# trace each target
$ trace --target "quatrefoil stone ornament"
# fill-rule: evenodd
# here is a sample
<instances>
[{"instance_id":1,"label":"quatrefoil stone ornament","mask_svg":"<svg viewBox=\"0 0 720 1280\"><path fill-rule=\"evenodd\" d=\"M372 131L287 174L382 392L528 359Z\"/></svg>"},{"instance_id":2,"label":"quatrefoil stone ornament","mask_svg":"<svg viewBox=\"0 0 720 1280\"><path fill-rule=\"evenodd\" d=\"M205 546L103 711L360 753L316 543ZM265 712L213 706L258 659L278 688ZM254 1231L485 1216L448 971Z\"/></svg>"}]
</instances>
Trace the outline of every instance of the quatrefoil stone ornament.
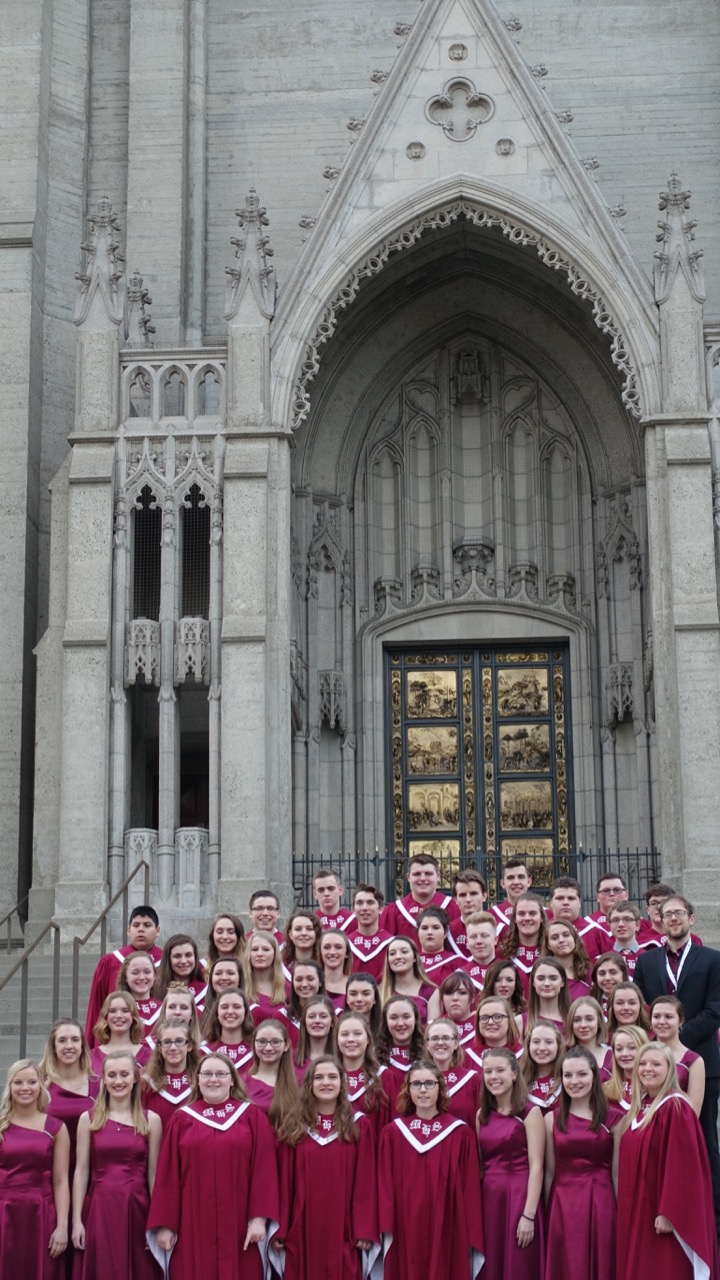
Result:
<instances>
[{"instance_id":1,"label":"quatrefoil stone ornament","mask_svg":"<svg viewBox=\"0 0 720 1280\"><path fill-rule=\"evenodd\" d=\"M427 120L441 127L446 137L455 142L464 142L473 137L478 127L490 119L494 113L495 105L491 98L476 91L474 84L467 78L454 78L445 84L442 93L432 98L427 102L425 110Z\"/></svg>"}]
</instances>

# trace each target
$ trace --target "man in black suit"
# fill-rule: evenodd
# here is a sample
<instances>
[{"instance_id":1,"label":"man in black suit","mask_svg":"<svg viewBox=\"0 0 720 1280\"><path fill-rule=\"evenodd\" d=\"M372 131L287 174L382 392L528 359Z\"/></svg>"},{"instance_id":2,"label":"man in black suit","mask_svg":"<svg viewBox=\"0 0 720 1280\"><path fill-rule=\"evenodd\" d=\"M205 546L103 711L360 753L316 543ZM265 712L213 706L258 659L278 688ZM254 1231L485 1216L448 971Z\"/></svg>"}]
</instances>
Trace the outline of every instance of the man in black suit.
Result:
<instances>
[{"instance_id":1,"label":"man in black suit","mask_svg":"<svg viewBox=\"0 0 720 1280\"><path fill-rule=\"evenodd\" d=\"M718 1102L720 1094L720 1048L718 1044L718 1029L720 1025L720 952L691 942L691 930L695 920L693 905L679 894L664 901L661 911L662 925L667 937L665 945L647 950L638 957L634 978L648 1004L661 995L675 994L685 1009L685 1021L680 1032L681 1041L704 1059L706 1071L706 1085L700 1121L709 1154L716 1221L720 1235L720 1151L718 1141Z\"/></svg>"}]
</instances>

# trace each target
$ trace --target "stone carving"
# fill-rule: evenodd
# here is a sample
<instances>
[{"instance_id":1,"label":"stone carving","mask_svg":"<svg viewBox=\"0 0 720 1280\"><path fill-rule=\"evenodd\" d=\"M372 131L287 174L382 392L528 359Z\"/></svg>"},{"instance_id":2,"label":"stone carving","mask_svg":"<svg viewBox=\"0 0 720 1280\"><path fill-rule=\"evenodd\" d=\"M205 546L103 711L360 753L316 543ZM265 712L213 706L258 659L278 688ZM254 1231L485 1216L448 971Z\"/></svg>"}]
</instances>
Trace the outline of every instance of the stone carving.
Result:
<instances>
[{"instance_id":1,"label":"stone carving","mask_svg":"<svg viewBox=\"0 0 720 1280\"><path fill-rule=\"evenodd\" d=\"M668 182L667 190L659 193L659 210L667 216L657 223L659 230L655 240L662 246L654 253L654 285L656 302L660 305L667 301L678 273L682 275L694 300L701 303L705 300L704 274L702 264L703 250L694 246L696 221L687 216L692 192L683 189L677 173L673 172Z\"/></svg>"},{"instance_id":2,"label":"stone carving","mask_svg":"<svg viewBox=\"0 0 720 1280\"><path fill-rule=\"evenodd\" d=\"M306 701L307 697L307 665L303 658L296 641L292 640L290 644L290 667L291 677L295 693L300 700Z\"/></svg>"},{"instance_id":3,"label":"stone carving","mask_svg":"<svg viewBox=\"0 0 720 1280\"><path fill-rule=\"evenodd\" d=\"M406 148L406 154L409 159L414 160L422 159L426 153L425 145L420 141L416 141L408 144Z\"/></svg>"},{"instance_id":4,"label":"stone carving","mask_svg":"<svg viewBox=\"0 0 720 1280\"><path fill-rule=\"evenodd\" d=\"M331 513L324 507L320 507L317 512L314 525L313 534L308 553L308 565L314 572L333 569L342 573L346 553L343 548Z\"/></svg>"},{"instance_id":5,"label":"stone carving","mask_svg":"<svg viewBox=\"0 0 720 1280\"><path fill-rule=\"evenodd\" d=\"M117 497L115 504L115 518L113 544L116 549L124 548L128 546L127 533L127 515L124 501L121 495Z\"/></svg>"},{"instance_id":6,"label":"stone carving","mask_svg":"<svg viewBox=\"0 0 720 1280\"><path fill-rule=\"evenodd\" d=\"M581 162L586 170L591 173L600 168L600 162L596 157L592 156L582 158Z\"/></svg>"},{"instance_id":7,"label":"stone carving","mask_svg":"<svg viewBox=\"0 0 720 1280\"><path fill-rule=\"evenodd\" d=\"M341 605L352 605L354 596L353 587L353 576L350 555L346 549L343 556L341 571Z\"/></svg>"},{"instance_id":8,"label":"stone carving","mask_svg":"<svg viewBox=\"0 0 720 1280\"><path fill-rule=\"evenodd\" d=\"M493 100L486 95L477 92L472 82L465 78L456 78L446 83L441 94L429 100L425 109L426 118L432 123L440 126L446 137L455 142L464 142L473 137L479 125L484 123L494 115L495 108Z\"/></svg>"},{"instance_id":9,"label":"stone carving","mask_svg":"<svg viewBox=\"0 0 720 1280\"><path fill-rule=\"evenodd\" d=\"M212 502L211 513L211 530L210 541L211 545L217 546L221 543L223 534L223 502L221 493L216 492Z\"/></svg>"},{"instance_id":10,"label":"stone carving","mask_svg":"<svg viewBox=\"0 0 720 1280\"><path fill-rule=\"evenodd\" d=\"M156 829L133 828L125 830L124 839L125 870L122 877L128 874L142 862L146 862L150 869L150 881L153 886L157 883L157 857L158 833ZM128 902L130 909L143 902L144 892L144 877L138 874L129 885Z\"/></svg>"},{"instance_id":11,"label":"stone carving","mask_svg":"<svg viewBox=\"0 0 720 1280\"><path fill-rule=\"evenodd\" d=\"M421 603L440 600L442 596L440 585L440 573L437 567L431 564L418 564L412 569L411 578L411 599L413 606Z\"/></svg>"},{"instance_id":12,"label":"stone carving","mask_svg":"<svg viewBox=\"0 0 720 1280\"><path fill-rule=\"evenodd\" d=\"M609 213L614 220L618 221L625 217L627 212L625 208L622 204L619 204L609 208Z\"/></svg>"},{"instance_id":13,"label":"stone carving","mask_svg":"<svg viewBox=\"0 0 720 1280\"><path fill-rule=\"evenodd\" d=\"M366 122L364 118L356 118L352 117L347 124L347 129L355 133L360 133Z\"/></svg>"},{"instance_id":14,"label":"stone carving","mask_svg":"<svg viewBox=\"0 0 720 1280\"><path fill-rule=\"evenodd\" d=\"M391 578L378 578L374 584L375 611L378 616L395 609L400 609L402 605L402 585L399 579Z\"/></svg>"},{"instance_id":15,"label":"stone carving","mask_svg":"<svg viewBox=\"0 0 720 1280\"><path fill-rule=\"evenodd\" d=\"M538 586L538 566L531 562L517 562L509 567L509 586L506 592L507 599L513 599L521 596L536 603L539 599Z\"/></svg>"},{"instance_id":16,"label":"stone carving","mask_svg":"<svg viewBox=\"0 0 720 1280\"><path fill-rule=\"evenodd\" d=\"M340 169L334 166L326 166L323 172L323 177L328 180L335 181L339 175Z\"/></svg>"},{"instance_id":17,"label":"stone carving","mask_svg":"<svg viewBox=\"0 0 720 1280\"><path fill-rule=\"evenodd\" d=\"M401 37L407 37L412 28L412 23L404 22L396 22L394 26L394 34Z\"/></svg>"},{"instance_id":18,"label":"stone carving","mask_svg":"<svg viewBox=\"0 0 720 1280\"><path fill-rule=\"evenodd\" d=\"M448 55L451 60L456 61L464 61L468 55L468 49L466 45L457 41L451 45L448 50Z\"/></svg>"},{"instance_id":19,"label":"stone carving","mask_svg":"<svg viewBox=\"0 0 720 1280\"><path fill-rule=\"evenodd\" d=\"M645 693L649 693L652 687L654 674L654 658L653 635L652 629L648 629L643 655L643 680Z\"/></svg>"},{"instance_id":20,"label":"stone carving","mask_svg":"<svg viewBox=\"0 0 720 1280\"><path fill-rule=\"evenodd\" d=\"M125 686L143 683L160 687L160 629L159 622L141 618L130 621L126 626L125 665Z\"/></svg>"},{"instance_id":21,"label":"stone carving","mask_svg":"<svg viewBox=\"0 0 720 1280\"><path fill-rule=\"evenodd\" d=\"M463 539L453 545L453 557L459 569L459 575L454 578L455 596L464 596L472 592L477 592L483 595L494 594L494 579L488 576L488 569L494 558L495 546L492 540L482 535L474 536L466 535Z\"/></svg>"},{"instance_id":22,"label":"stone carving","mask_svg":"<svg viewBox=\"0 0 720 1280\"><path fill-rule=\"evenodd\" d=\"M514 154L516 147L514 141L508 138L500 138L495 145L496 154L504 156L508 156Z\"/></svg>"},{"instance_id":23,"label":"stone carving","mask_svg":"<svg viewBox=\"0 0 720 1280\"><path fill-rule=\"evenodd\" d=\"M316 222L316 217L307 215L303 215L300 219L298 225L304 230L309 230L313 228Z\"/></svg>"},{"instance_id":24,"label":"stone carving","mask_svg":"<svg viewBox=\"0 0 720 1280\"><path fill-rule=\"evenodd\" d=\"M175 683L180 684L191 681L209 685L210 654L210 622L203 618L184 617L180 619L177 625L177 634L174 653Z\"/></svg>"},{"instance_id":25,"label":"stone carving","mask_svg":"<svg viewBox=\"0 0 720 1280\"><path fill-rule=\"evenodd\" d=\"M622 399L629 412L636 418L642 417L639 386L623 334L601 295L582 271L553 244L516 221L469 201L459 200L420 217L378 245L359 267L351 271L336 295L326 307L302 356L294 390L291 424L294 430L307 418L310 408L309 385L316 377L320 367L320 349L331 337L337 325L339 314L351 304L357 294L363 279L380 273L392 254L413 246L426 230L445 228L463 216L479 227L498 227L514 245L535 247L539 257L549 268L565 273L572 293L591 303L594 322L610 339L610 358L624 376Z\"/></svg>"},{"instance_id":26,"label":"stone carving","mask_svg":"<svg viewBox=\"0 0 720 1280\"><path fill-rule=\"evenodd\" d=\"M544 64L541 63L530 66L530 70L533 76L537 79L544 79L548 74L548 67Z\"/></svg>"},{"instance_id":27,"label":"stone carving","mask_svg":"<svg viewBox=\"0 0 720 1280\"><path fill-rule=\"evenodd\" d=\"M143 278L136 269L127 283L125 314L125 341L127 346L135 348L146 347L150 345L149 335L156 332L155 328L151 323L151 317L146 308L152 304L152 299L143 283Z\"/></svg>"},{"instance_id":28,"label":"stone carving","mask_svg":"<svg viewBox=\"0 0 720 1280\"><path fill-rule=\"evenodd\" d=\"M548 574L547 581L547 592L549 601L569 611L574 611L576 607L575 576L569 573Z\"/></svg>"},{"instance_id":29,"label":"stone carving","mask_svg":"<svg viewBox=\"0 0 720 1280\"><path fill-rule=\"evenodd\" d=\"M269 320L274 315L277 289L274 267L267 261L274 253L269 244L269 238L262 230L269 225L266 209L260 205L256 191L252 188L248 194L245 207L235 211L239 226L244 233L243 238L235 237L230 240L236 249L237 266L225 268L229 278L226 294L225 320L231 321L238 313L245 291L249 286L262 317Z\"/></svg>"},{"instance_id":30,"label":"stone carving","mask_svg":"<svg viewBox=\"0 0 720 1280\"><path fill-rule=\"evenodd\" d=\"M209 844L209 831L204 828L188 828L177 828L175 835L175 850L181 905L195 905L202 901L204 888L207 881L207 867Z\"/></svg>"},{"instance_id":31,"label":"stone carving","mask_svg":"<svg viewBox=\"0 0 720 1280\"><path fill-rule=\"evenodd\" d=\"M599 544L597 554L596 587L598 597L608 596L610 592L610 580L609 567L611 563L627 558L629 568L629 579L631 590L641 585L641 560L639 543L632 524L632 519L628 503L625 497L619 493L612 504L609 523L606 535Z\"/></svg>"},{"instance_id":32,"label":"stone carving","mask_svg":"<svg viewBox=\"0 0 720 1280\"><path fill-rule=\"evenodd\" d=\"M327 723L330 728L336 728L341 732L345 732L344 685L344 679L341 671L318 671L319 707L319 724Z\"/></svg>"},{"instance_id":33,"label":"stone carving","mask_svg":"<svg viewBox=\"0 0 720 1280\"><path fill-rule=\"evenodd\" d=\"M450 403L454 405L458 402L469 400L475 400L485 402L489 399L489 378L483 374L481 366L481 353L476 349L466 349L459 352L457 358L457 372L450 377Z\"/></svg>"},{"instance_id":34,"label":"stone carving","mask_svg":"<svg viewBox=\"0 0 720 1280\"><path fill-rule=\"evenodd\" d=\"M379 84L384 83L388 76L388 71L379 70L375 69L372 73L370 78L372 83Z\"/></svg>"},{"instance_id":35,"label":"stone carving","mask_svg":"<svg viewBox=\"0 0 720 1280\"><path fill-rule=\"evenodd\" d=\"M98 203L96 211L88 216L89 237L81 246L87 256L85 270L74 275L79 284L74 320L78 326L87 322L94 299L99 297L104 307L107 318L112 325L120 326L124 317L124 294L122 286L124 257L119 253L118 224L108 197L103 197Z\"/></svg>"},{"instance_id":36,"label":"stone carving","mask_svg":"<svg viewBox=\"0 0 720 1280\"><path fill-rule=\"evenodd\" d=\"M520 19L514 15L504 20L504 25L510 34L517 34L522 28L522 23Z\"/></svg>"},{"instance_id":37,"label":"stone carving","mask_svg":"<svg viewBox=\"0 0 720 1280\"><path fill-rule=\"evenodd\" d=\"M615 663L610 665L607 671L605 687L606 695L606 724L610 727L623 721L626 717L631 719L633 715L634 704L633 685L633 663Z\"/></svg>"},{"instance_id":38,"label":"stone carving","mask_svg":"<svg viewBox=\"0 0 720 1280\"><path fill-rule=\"evenodd\" d=\"M572 122L574 118L573 112L569 109L563 109L555 113L557 121L564 126Z\"/></svg>"}]
</instances>

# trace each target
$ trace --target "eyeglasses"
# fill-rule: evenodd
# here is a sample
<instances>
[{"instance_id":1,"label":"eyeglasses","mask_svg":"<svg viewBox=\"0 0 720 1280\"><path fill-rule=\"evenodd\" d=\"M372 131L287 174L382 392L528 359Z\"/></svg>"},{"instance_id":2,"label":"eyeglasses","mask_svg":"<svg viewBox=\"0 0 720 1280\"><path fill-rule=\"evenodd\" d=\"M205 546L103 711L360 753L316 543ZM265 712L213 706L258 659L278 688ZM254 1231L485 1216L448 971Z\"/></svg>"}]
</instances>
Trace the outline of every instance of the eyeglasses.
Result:
<instances>
[{"instance_id":1,"label":"eyeglasses","mask_svg":"<svg viewBox=\"0 0 720 1280\"><path fill-rule=\"evenodd\" d=\"M188 1042L186 1038L179 1038L177 1039L164 1039L158 1042L163 1049L186 1046Z\"/></svg>"},{"instance_id":2,"label":"eyeglasses","mask_svg":"<svg viewBox=\"0 0 720 1280\"><path fill-rule=\"evenodd\" d=\"M616 888L606 888L597 890L598 896L602 895L607 896L616 896L627 891L622 887L618 887Z\"/></svg>"},{"instance_id":3,"label":"eyeglasses","mask_svg":"<svg viewBox=\"0 0 720 1280\"><path fill-rule=\"evenodd\" d=\"M497 1013L499 1014L485 1015L480 1015L478 1018L478 1025L493 1025L498 1024L507 1019L507 1013Z\"/></svg>"},{"instance_id":4,"label":"eyeglasses","mask_svg":"<svg viewBox=\"0 0 720 1280\"><path fill-rule=\"evenodd\" d=\"M261 1048L269 1048L284 1047L284 1041L280 1038L271 1040L263 1039L257 1039L255 1042L256 1047Z\"/></svg>"},{"instance_id":5,"label":"eyeglasses","mask_svg":"<svg viewBox=\"0 0 720 1280\"><path fill-rule=\"evenodd\" d=\"M656 908L661 907L665 899L652 898L647 903L648 907Z\"/></svg>"},{"instance_id":6,"label":"eyeglasses","mask_svg":"<svg viewBox=\"0 0 720 1280\"><path fill-rule=\"evenodd\" d=\"M450 1036L430 1036L427 1041L428 1044L438 1045L454 1043L454 1038Z\"/></svg>"},{"instance_id":7,"label":"eyeglasses","mask_svg":"<svg viewBox=\"0 0 720 1280\"><path fill-rule=\"evenodd\" d=\"M682 918L688 915L686 909L673 909L669 910L661 911L661 919L665 920L666 919Z\"/></svg>"},{"instance_id":8,"label":"eyeglasses","mask_svg":"<svg viewBox=\"0 0 720 1280\"><path fill-rule=\"evenodd\" d=\"M204 1071L198 1074L198 1079L201 1081L208 1081L214 1079L219 1079L219 1080L231 1078L231 1073L224 1070L222 1071Z\"/></svg>"},{"instance_id":9,"label":"eyeglasses","mask_svg":"<svg viewBox=\"0 0 720 1280\"><path fill-rule=\"evenodd\" d=\"M419 1091L431 1091L434 1089L439 1087L438 1082L433 1080L434 1081L411 1081L408 1087L412 1090Z\"/></svg>"}]
</instances>

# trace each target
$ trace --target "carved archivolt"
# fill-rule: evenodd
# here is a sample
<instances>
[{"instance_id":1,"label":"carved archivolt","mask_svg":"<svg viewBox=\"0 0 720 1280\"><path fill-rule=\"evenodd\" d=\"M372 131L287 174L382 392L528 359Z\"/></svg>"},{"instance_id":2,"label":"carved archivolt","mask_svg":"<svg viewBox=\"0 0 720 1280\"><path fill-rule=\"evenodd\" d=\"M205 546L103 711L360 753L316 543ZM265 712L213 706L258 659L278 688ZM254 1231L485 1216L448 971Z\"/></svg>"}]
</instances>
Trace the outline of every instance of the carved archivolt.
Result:
<instances>
[{"instance_id":1,"label":"carved archivolt","mask_svg":"<svg viewBox=\"0 0 720 1280\"><path fill-rule=\"evenodd\" d=\"M566 275L571 290L575 295L592 303L593 318L599 329L610 338L610 353L612 361L624 376L622 400L629 412L638 419L642 413L639 386L626 341L604 298L572 261L547 239L510 218L464 200L458 200L417 219L381 243L360 266L352 271L327 307L303 355L294 391L292 410L292 427L297 428L307 418L310 408L309 386L319 372L322 348L333 334L341 312L350 305L358 293L362 280L379 273L393 254L413 246L426 231L448 227L463 217L478 227L498 227L514 245L535 247L545 265Z\"/></svg>"}]
</instances>

